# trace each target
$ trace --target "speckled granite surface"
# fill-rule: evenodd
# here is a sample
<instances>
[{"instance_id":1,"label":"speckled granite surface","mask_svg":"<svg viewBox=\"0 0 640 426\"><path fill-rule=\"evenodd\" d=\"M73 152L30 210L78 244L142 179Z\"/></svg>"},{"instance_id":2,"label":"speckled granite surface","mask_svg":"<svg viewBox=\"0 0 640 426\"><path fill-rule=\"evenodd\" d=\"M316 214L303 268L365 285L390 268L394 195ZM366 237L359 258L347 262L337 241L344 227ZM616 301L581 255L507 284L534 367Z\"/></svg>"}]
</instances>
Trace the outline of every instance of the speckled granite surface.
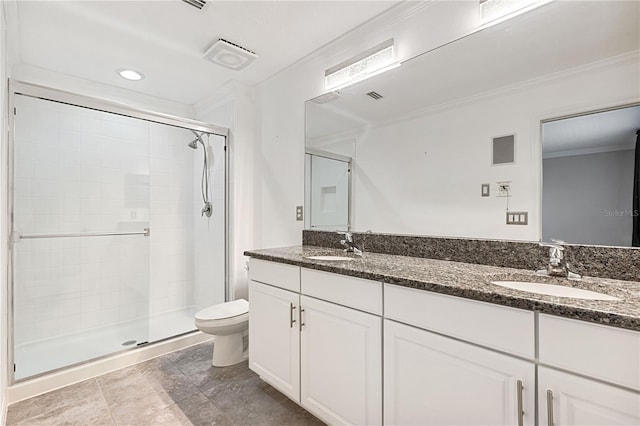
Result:
<instances>
[{"instance_id":1,"label":"speckled granite surface","mask_svg":"<svg viewBox=\"0 0 640 426\"><path fill-rule=\"evenodd\" d=\"M367 252L362 256L349 261L331 261L309 260L306 256L323 255L345 256L342 250L311 246L290 247L245 251L246 256L367 279L518 308L640 331L640 282L589 277L585 277L580 281L538 276L531 270L509 268L432 259ZM621 301L603 301L553 297L504 288L490 283L499 280L512 280L551 283L595 291L619 297Z\"/></svg>"},{"instance_id":2,"label":"speckled granite surface","mask_svg":"<svg viewBox=\"0 0 640 426\"><path fill-rule=\"evenodd\" d=\"M543 269L548 262L548 249L534 242L453 238L378 234L353 233L355 243L359 246L364 243L366 252L372 252L461 262L532 270ZM635 281L640 281L640 249L576 245L565 245L565 256L573 272L586 276ZM303 230L303 245L336 248L340 248L339 237L335 232Z\"/></svg>"}]
</instances>

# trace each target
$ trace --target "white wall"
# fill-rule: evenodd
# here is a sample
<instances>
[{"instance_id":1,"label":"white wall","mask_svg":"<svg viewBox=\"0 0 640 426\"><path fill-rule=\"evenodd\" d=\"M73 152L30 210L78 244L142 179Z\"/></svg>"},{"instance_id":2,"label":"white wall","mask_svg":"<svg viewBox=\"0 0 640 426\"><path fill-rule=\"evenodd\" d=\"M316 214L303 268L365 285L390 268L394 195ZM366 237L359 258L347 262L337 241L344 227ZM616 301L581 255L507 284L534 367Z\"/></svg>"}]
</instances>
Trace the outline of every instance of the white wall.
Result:
<instances>
[{"instance_id":1,"label":"white wall","mask_svg":"<svg viewBox=\"0 0 640 426\"><path fill-rule=\"evenodd\" d=\"M609 245L630 247L632 242L632 231L633 225L632 202L635 150L624 150L583 155L548 158L543 160L544 181L543 186L543 214L542 221L543 241L550 241L554 238L579 244Z\"/></svg>"},{"instance_id":2,"label":"white wall","mask_svg":"<svg viewBox=\"0 0 640 426\"><path fill-rule=\"evenodd\" d=\"M254 127L257 119L254 90L235 82L231 82L196 106L196 119L228 127L230 131L227 143L229 192L228 197L229 213L228 222L229 226L228 253L229 282L231 291L230 300L248 297L247 281L248 277L243 254L245 250L255 248L254 237L255 221L262 215L254 203L254 171L257 166L254 157Z\"/></svg>"},{"instance_id":3,"label":"white wall","mask_svg":"<svg viewBox=\"0 0 640 426\"><path fill-rule=\"evenodd\" d=\"M640 93L640 83L636 75L640 65L637 55L574 70L460 102L437 111L396 123L367 129L358 139L356 165L354 169L354 227L358 230L372 229L378 232L442 236L539 240L540 206L539 197L540 119L627 103L630 95ZM492 166L492 137L516 134L516 164ZM497 181L511 181L510 211L529 211L529 226L505 225L506 198L497 197ZM481 183L491 183L492 197L481 197Z\"/></svg>"}]
</instances>

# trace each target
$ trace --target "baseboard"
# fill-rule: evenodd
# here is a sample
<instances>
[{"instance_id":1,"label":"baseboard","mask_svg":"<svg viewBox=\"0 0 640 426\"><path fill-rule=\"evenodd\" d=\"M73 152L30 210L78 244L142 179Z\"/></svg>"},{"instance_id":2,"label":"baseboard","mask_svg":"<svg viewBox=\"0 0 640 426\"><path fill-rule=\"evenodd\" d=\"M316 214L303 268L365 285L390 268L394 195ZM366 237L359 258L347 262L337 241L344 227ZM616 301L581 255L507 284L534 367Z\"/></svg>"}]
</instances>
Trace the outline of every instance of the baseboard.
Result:
<instances>
[{"instance_id":1,"label":"baseboard","mask_svg":"<svg viewBox=\"0 0 640 426\"><path fill-rule=\"evenodd\" d=\"M6 416L7 405L38 395L76 383L119 369L132 365L213 339L213 336L197 331L188 334L125 352L58 371L15 384L9 387L3 398L3 416ZM4 420L0 425L6 424Z\"/></svg>"}]
</instances>

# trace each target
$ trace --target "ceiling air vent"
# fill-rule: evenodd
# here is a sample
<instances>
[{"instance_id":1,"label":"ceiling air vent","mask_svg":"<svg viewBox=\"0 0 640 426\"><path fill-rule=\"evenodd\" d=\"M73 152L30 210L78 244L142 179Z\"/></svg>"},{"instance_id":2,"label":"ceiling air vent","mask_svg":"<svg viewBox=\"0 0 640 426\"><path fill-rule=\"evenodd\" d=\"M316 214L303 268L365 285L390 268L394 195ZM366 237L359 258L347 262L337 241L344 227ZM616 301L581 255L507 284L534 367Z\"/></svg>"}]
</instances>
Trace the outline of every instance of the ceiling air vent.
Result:
<instances>
[{"instance_id":1,"label":"ceiling air vent","mask_svg":"<svg viewBox=\"0 0 640 426\"><path fill-rule=\"evenodd\" d=\"M374 91L372 91L365 94L375 100L379 100L380 99L384 97L378 93Z\"/></svg>"},{"instance_id":2,"label":"ceiling air vent","mask_svg":"<svg viewBox=\"0 0 640 426\"><path fill-rule=\"evenodd\" d=\"M246 67L258 57L256 53L237 44L220 38L211 45L204 54L205 59L218 65L234 70L239 70Z\"/></svg>"},{"instance_id":3,"label":"ceiling air vent","mask_svg":"<svg viewBox=\"0 0 640 426\"><path fill-rule=\"evenodd\" d=\"M206 0L181 0L184 2L200 10L202 10L206 5Z\"/></svg>"}]
</instances>

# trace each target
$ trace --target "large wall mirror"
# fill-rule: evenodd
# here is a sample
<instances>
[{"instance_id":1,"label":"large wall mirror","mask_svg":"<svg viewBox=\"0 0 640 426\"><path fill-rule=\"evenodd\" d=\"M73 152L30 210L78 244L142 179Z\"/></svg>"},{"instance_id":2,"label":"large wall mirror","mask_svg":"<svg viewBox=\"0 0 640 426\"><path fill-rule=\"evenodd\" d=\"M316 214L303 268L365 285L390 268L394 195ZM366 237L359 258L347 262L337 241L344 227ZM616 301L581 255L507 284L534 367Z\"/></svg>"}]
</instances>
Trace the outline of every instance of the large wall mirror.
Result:
<instances>
[{"instance_id":1,"label":"large wall mirror","mask_svg":"<svg viewBox=\"0 0 640 426\"><path fill-rule=\"evenodd\" d=\"M620 187L622 181L591 176L605 192L621 192L620 197L597 204L584 202L596 192L567 188L569 166L555 164L557 170L547 169L552 156L548 151L570 153L575 140L567 135L579 128L583 134L601 126L574 117L591 112L626 111L623 137L614 142L601 142L601 152L621 152L628 160L638 124L637 106L640 102L640 2L610 1L556 2L550 3L403 62L401 66L364 81L306 102L306 153L348 160L349 177L333 176L346 189L348 201L336 202L336 190L325 188L325 204L316 192L324 190L322 185L312 186L314 171L307 168L306 196L307 212L322 205L334 210L346 206L341 213L345 219L337 226L309 218L306 229L343 230L346 224L351 230L401 234L536 241L549 237L585 244L629 245L631 229L627 229L630 219L616 225L625 238L601 239L617 211L631 210L631 193ZM574 118L573 129L561 133L543 156L542 135L563 121L558 118ZM607 175L599 159L593 165L574 166L582 173L598 172ZM526 213L526 221L508 225L509 213ZM583 206L577 210L552 211L557 204ZM603 230L582 235L577 230L596 226Z\"/></svg>"}]
</instances>

